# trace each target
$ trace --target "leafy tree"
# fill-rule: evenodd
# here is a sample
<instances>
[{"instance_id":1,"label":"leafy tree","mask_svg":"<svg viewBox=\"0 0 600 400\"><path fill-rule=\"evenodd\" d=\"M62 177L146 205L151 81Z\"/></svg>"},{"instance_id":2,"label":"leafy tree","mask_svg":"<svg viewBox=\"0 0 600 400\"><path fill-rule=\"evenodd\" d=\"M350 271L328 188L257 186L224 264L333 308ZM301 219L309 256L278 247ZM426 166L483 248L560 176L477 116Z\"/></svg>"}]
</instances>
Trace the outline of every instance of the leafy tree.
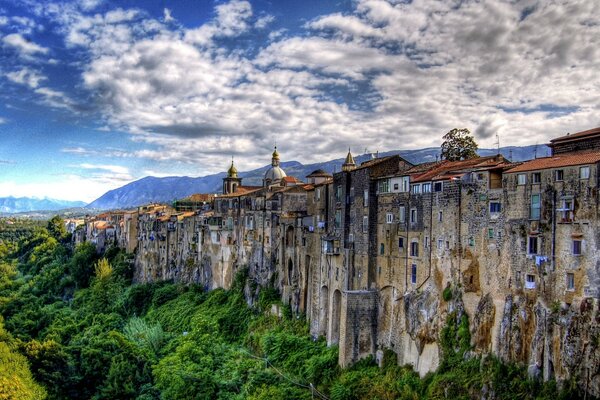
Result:
<instances>
[{"instance_id":1,"label":"leafy tree","mask_svg":"<svg viewBox=\"0 0 600 400\"><path fill-rule=\"evenodd\" d=\"M49 220L47 225L47 229L50 234L59 241L65 238L67 235L66 227L64 221L60 216L56 215Z\"/></svg>"},{"instance_id":2,"label":"leafy tree","mask_svg":"<svg viewBox=\"0 0 600 400\"><path fill-rule=\"evenodd\" d=\"M454 128L443 136L444 141L441 147L441 154L442 158L451 161L465 160L478 157L477 153L478 146L469 130L465 128L460 129Z\"/></svg>"},{"instance_id":3,"label":"leafy tree","mask_svg":"<svg viewBox=\"0 0 600 400\"><path fill-rule=\"evenodd\" d=\"M32 399L42 399L46 398L46 391L34 381L26 358L15 350L14 341L11 336L4 329L2 323L2 319L0 316L0 399L21 399L25 400Z\"/></svg>"}]
</instances>

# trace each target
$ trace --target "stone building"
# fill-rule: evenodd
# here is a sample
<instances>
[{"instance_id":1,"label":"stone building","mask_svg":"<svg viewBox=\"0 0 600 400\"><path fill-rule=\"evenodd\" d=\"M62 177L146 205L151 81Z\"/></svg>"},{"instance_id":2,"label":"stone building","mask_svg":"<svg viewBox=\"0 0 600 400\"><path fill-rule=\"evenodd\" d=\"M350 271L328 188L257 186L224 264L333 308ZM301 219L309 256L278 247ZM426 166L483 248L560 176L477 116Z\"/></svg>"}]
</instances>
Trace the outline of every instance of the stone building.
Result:
<instances>
[{"instance_id":1,"label":"stone building","mask_svg":"<svg viewBox=\"0 0 600 400\"><path fill-rule=\"evenodd\" d=\"M436 369L440 360L439 336L449 313L467 314L474 352L495 354L505 360L525 364L533 375L575 381L593 396L600 396L600 324L600 256L599 198L600 128L551 140L552 156L513 164L499 155L459 161L442 161L413 165L399 156L374 158L358 166L349 151L341 171L331 175L319 169L308 175L305 183L283 172L276 148L261 187L244 187L232 162L221 194L190 210L151 206L100 222L122 226L123 247L135 251L136 281L170 280L199 283L208 290L219 287L229 288L237 271L247 266L250 280L245 292L249 303L255 302L262 287L274 285L294 313L306 315L312 336L324 336L329 345L339 345L339 362L343 367L371 354L379 360L385 349L394 351L400 364L411 364L421 375ZM98 220L88 222L88 241L98 237Z\"/></svg>"}]
</instances>

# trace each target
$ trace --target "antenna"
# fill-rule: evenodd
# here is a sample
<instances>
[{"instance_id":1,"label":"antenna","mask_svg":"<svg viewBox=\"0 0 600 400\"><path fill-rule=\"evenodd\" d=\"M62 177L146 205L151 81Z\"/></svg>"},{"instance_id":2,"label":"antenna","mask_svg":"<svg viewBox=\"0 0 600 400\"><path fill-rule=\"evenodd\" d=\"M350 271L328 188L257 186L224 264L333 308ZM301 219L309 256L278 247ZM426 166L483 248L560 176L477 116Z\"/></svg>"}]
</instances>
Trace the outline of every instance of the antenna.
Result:
<instances>
[{"instance_id":1,"label":"antenna","mask_svg":"<svg viewBox=\"0 0 600 400\"><path fill-rule=\"evenodd\" d=\"M511 148L509 151L509 159L512 163L513 159L512 161L513 157L513 151Z\"/></svg>"},{"instance_id":2,"label":"antenna","mask_svg":"<svg viewBox=\"0 0 600 400\"><path fill-rule=\"evenodd\" d=\"M538 142L536 140L536 143L534 147L534 159L538 158L537 157Z\"/></svg>"},{"instance_id":3,"label":"antenna","mask_svg":"<svg viewBox=\"0 0 600 400\"><path fill-rule=\"evenodd\" d=\"M496 142L494 144L496 145L497 149L497 153L499 156L500 152L500 138L498 133L496 133Z\"/></svg>"}]
</instances>

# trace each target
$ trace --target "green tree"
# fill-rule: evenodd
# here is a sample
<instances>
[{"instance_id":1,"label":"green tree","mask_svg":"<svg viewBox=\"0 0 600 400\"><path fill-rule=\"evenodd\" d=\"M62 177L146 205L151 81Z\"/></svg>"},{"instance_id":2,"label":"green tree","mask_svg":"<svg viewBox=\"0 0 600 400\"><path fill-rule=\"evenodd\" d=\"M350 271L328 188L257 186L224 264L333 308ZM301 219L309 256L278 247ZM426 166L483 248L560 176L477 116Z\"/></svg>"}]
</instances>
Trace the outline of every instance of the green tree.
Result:
<instances>
[{"instance_id":1,"label":"green tree","mask_svg":"<svg viewBox=\"0 0 600 400\"><path fill-rule=\"evenodd\" d=\"M454 128L443 136L444 141L441 147L441 154L442 158L451 161L465 160L478 157L477 152L478 146L469 130L465 128L460 129Z\"/></svg>"},{"instance_id":2,"label":"green tree","mask_svg":"<svg viewBox=\"0 0 600 400\"><path fill-rule=\"evenodd\" d=\"M2 318L0 316L0 399L42 399L46 398L46 393L44 389L34 381L26 358L17 352L12 342L14 341L11 336L4 329L2 322Z\"/></svg>"},{"instance_id":3,"label":"green tree","mask_svg":"<svg viewBox=\"0 0 600 400\"><path fill-rule=\"evenodd\" d=\"M64 221L60 216L56 215L49 220L47 225L47 229L50 234L59 241L65 238L67 235L66 227Z\"/></svg>"}]
</instances>

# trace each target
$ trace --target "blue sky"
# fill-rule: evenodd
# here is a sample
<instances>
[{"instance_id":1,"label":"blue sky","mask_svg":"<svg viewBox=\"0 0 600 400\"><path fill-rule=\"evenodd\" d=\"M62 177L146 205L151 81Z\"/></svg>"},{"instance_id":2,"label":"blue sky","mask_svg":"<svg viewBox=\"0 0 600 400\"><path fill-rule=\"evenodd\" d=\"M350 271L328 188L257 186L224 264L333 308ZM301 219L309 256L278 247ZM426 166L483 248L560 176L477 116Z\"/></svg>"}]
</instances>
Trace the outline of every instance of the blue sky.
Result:
<instances>
[{"instance_id":1,"label":"blue sky","mask_svg":"<svg viewBox=\"0 0 600 400\"><path fill-rule=\"evenodd\" d=\"M544 144L552 137L600 126L600 42L600 14L591 1L460 2L371 0L233 1L184 0L140 1L88 0L62 2L20 0L0 0L0 196L35 196L90 201L107 191L148 175L163 176L178 175L199 176L226 170L232 155L240 171L267 165L275 141L283 159L307 163L344 156L349 146L357 153L438 146L444 133L455 127L468 127L482 147L492 147L498 133L502 145Z\"/></svg>"}]
</instances>

